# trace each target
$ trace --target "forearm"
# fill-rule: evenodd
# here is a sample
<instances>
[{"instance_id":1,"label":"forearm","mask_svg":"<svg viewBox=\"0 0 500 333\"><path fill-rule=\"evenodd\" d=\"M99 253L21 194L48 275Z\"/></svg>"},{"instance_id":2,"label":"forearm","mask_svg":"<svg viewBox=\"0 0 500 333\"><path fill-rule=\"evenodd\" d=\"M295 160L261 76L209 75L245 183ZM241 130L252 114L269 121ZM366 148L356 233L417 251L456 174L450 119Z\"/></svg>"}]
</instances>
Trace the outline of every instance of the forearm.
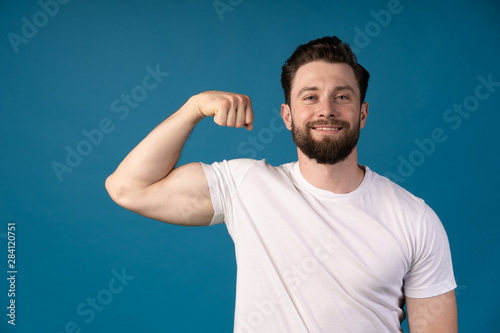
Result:
<instances>
[{"instance_id":1,"label":"forearm","mask_svg":"<svg viewBox=\"0 0 500 333\"><path fill-rule=\"evenodd\" d=\"M108 190L114 190L118 192L125 190L135 190L143 188L153 184L167 176L175 166L180 156L184 144L195 125L204 117L194 110L195 104L191 99L175 113L159 125L143 140L133 149L121 163L117 169L108 179L106 183Z\"/></svg>"}]
</instances>

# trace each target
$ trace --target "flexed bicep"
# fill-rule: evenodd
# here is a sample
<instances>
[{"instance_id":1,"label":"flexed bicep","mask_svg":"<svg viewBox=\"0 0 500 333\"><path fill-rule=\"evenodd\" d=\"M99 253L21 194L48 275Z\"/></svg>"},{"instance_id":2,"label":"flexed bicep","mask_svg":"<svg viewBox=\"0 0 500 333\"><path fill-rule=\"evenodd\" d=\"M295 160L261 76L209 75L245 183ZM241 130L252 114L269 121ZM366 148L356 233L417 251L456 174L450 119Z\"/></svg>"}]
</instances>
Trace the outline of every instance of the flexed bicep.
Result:
<instances>
[{"instance_id":1,"label":"flexed bicep","mask_svg":"<svg viewBox=\"0 0 500 333\"><path fill-rule=\"evenodd\" d=\"M208 182L204 170L200 163L188 163L172 170L168 176L142 190L142 193L136 196L136 203L130 203L128 209L142 215L156 220L173 224L189 226L204 226L209 225L213 216L214 212L210 196Z\"/></svg>"}]
</instances>

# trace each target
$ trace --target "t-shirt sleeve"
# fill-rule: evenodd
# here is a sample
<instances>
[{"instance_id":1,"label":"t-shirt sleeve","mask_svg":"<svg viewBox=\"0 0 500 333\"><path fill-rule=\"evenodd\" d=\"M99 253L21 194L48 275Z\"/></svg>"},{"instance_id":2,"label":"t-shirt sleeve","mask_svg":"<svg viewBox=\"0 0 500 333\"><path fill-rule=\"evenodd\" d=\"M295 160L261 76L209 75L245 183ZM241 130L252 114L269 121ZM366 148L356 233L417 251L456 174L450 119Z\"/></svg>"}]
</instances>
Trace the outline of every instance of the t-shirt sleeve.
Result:
<instances>
[{"instance_id":1,"label":"t-shirt sleeve","mask_svg":"<svg viewBox=\"0 0 500 333\"><path fill-rule=\"evenodd\" d=\"M224 213L225 209L224 205L225 201L225 197L227 194L226 188L224 185L223 177L220 168L221 168L220 163L216 162L210 165L203 163L201 163L206 175L209 187L210 195L214 211L214 214L211 221L210 225L220 224L224 222Z\"/></svg>"},{"instance_id":2,"label":"t-shirt sleeve","mask_svg":"<svg viewBox=\"0 0 500 333\"><path fill-rule=\"evenodd\" d=\"M248 171L258 160L246 159L236 159L234 160L224 160L221 162L216 162L209 164L201 163L206 175L209 187L211 199L214 211L214 214L212 219L210 225L225 223L227 224L231 221L232 211L232 201L237 194L238 187Z\"/></svg>"},{"instance_id":3,"label":"t-shirt sleeve","mask_svg":"<svg viewBox=\"0 0 500 333\"><path fill-rule=\"evenodd\" d=\"M440 295L452 290L457 287L454 276L450 249L447 234L440 220L436 214L429 206L425 205L422 220L416 236L413 255L410 268L404 279L404 295L413 298L425 298Z\"/></svg>"}]
</instances>

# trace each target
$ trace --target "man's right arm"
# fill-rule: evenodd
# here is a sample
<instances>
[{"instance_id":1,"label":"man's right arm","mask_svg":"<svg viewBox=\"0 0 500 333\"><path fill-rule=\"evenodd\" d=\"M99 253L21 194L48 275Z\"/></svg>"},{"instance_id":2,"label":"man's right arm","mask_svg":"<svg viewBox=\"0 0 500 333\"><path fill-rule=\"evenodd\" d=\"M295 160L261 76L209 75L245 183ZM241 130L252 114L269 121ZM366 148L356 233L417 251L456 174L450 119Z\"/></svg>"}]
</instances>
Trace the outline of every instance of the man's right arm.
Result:
<instances>
[{"instance_id":1,"label":"man's right arm","mask_svg":"<svg viewBox=\"0 0 500 333\"><path fill-rule=\"evenodd\" d=\"M176 167L183 146L192 130L201 119L208 116L212 116L217 124L221 126L252 128L253 114L250 98L244 95L214 91L207 91L192 97L175 113L158 126L128 154L113 174L106 179L106 188L112 199L121 206L144 216L157 220L174 224L194 226L209 225L214 213L210 197L208 184L204 171L200 163L191 163Z\"/></svg>"}]
</instances>

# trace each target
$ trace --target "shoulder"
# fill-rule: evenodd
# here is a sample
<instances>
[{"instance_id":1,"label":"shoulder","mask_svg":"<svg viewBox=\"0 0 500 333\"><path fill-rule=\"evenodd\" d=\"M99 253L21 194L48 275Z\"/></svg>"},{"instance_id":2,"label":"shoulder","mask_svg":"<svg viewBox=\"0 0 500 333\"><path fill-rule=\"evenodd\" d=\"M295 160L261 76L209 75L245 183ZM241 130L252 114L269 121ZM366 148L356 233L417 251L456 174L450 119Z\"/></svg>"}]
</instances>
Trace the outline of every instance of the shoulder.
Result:
<instances>
[{"instance_id":1,"label":"shoulder","mask_svg":"<svg viewBox=\"0 0 500 333\"><path fill-rule=\"evenodd\" d=\"M240 158L242 159L238 159L224 160L219 162L215 162L211 164L212 167L219 168L231 173L238 174L245 173L252 169L264 169L270 165L266 163L265 159L259 160L244 158Z\"/></svg>"},{"instance_id":2,"label":"shoulder","mask_svg":"<svg viewBox=\"0 0 500 333\"><path fill-rule=\"evenodd\" d=\"M371 196L375 197L374 201L379 212L386 218L392 218L402 227L406 235L411 239L420 239L417 243L413 244L412 247L416 244L421 244L418 246L428 245L433 242L423 241L425 239L440 238L441 241L446 240L446 235L441 220L435 212L422 198L418 197L386 177L373 173ZM416 247L413 252L418 252Z\"/></svg>"},{"instance_id":3,"label":"shoulder","mask_svg":"<svg viewBox=\"0 0 500 333\"><path fill-rule=\"evenodd\" d=\"M239 159L224 160L220 162L215 162L211 164L213 166L226 168L234 172L242 171L246 172L250 170L255 171L261 171L274 172L287 171L291 170L293 163L289 163L281 165L277 167L267 163L265 159L258 160L245 158Z\"/></svg>"},{"instance_id":4,"label":"shoulder","mask_svg":"<svg viewBox=\"0 0 500 333\"><path fill-rule=\"evenodd\" d=\"M424 213L429 208L423 199L413 194L401 186L395 183L388 178L372 171L372 192L384 201L388 205L392 206L393 209L399 209L422 216Z\"/></svg>"},{"instance_id":5,"label":"shoulder","mask_svg":"<svg viewBox=\"0 0 500 333\"><path fill-rule=\"evenodd\" d=\"M281 166L276 167L267 163L265 159L259 160L244 158L238 159L224 160L219 162L215 162L211 164L202 164L207 173L215 173L226 178L230 178L237 184L241 183L242 181L250 176L255 176L260 177L277 175L286 173Z\"/></svg>"}]
</instances>

